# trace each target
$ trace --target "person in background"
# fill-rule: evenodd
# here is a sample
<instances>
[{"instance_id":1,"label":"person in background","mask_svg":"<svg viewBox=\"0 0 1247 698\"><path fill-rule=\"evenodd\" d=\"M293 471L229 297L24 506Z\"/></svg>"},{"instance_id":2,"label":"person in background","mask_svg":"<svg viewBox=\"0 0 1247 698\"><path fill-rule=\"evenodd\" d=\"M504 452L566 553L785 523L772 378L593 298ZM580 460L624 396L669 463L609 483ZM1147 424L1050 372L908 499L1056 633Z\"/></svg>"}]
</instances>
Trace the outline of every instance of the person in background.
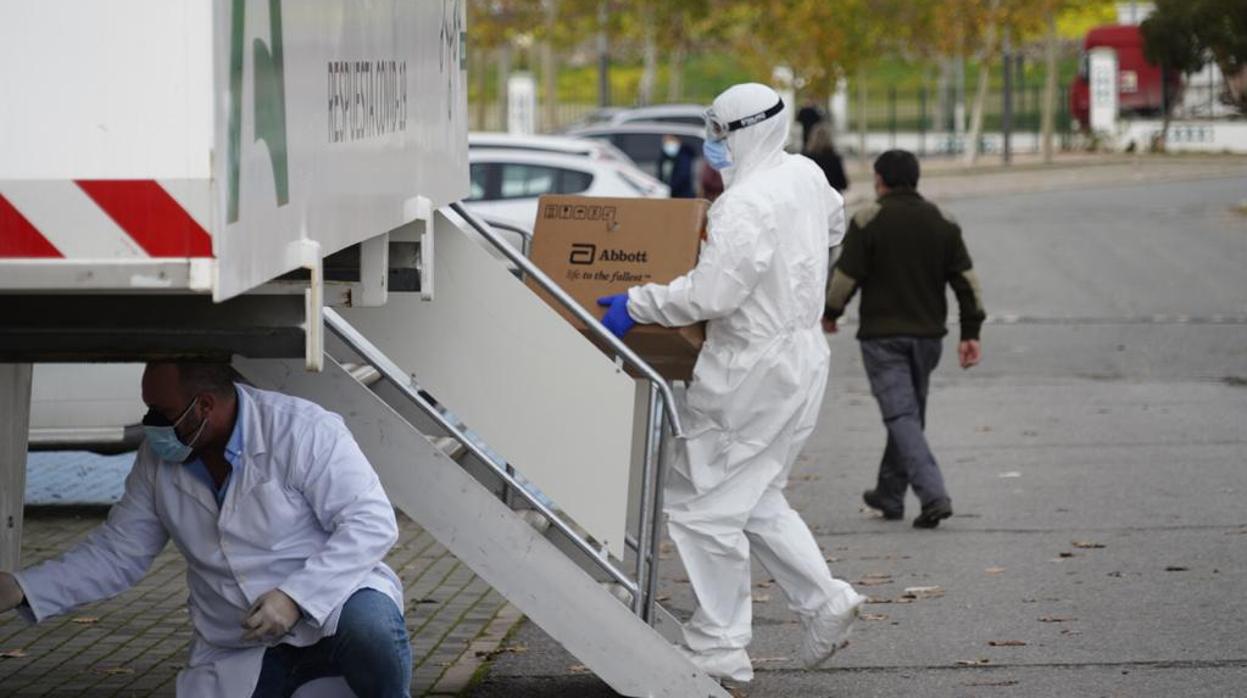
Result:
<instances>
[{"instance_id":1,"label":"person in background","mask_svg":"<svg viewBox=\"0 0 1247 698\"><path fill-rule=\"evenodd\" d=\"M658 161L659 179L669 186L671 198L696 198L696 193L693 172L693 165L697 155L692 147L682 142L680 138L672 134L665 134L662 139L662 152Z\"/></svg>"},{"instance_id":2,"label":"person in background","mask_svg":"<svg viewBox=\"0 0 1247 698\"><path fill-rule=\"evenodd\" d=\"M849 185L848 179L844 169L842 159L834 147L831 124L823 120L814 127L803 154L813 160L822 170L831 186L842 194L848 189Z\"/></svg>"},{"instance_id":3,"label":"person in background","mask_svg":"<svg viewBox=\"0 0 1247 698\"><path fill-rule=\"evenodd\" d=\"M912 524L918 528L934 528L954 511L943 478L923 432L930 377L940 358L947 317L946 285L952 287L960 309L959 363L964 370L980 362L980 331L985 315L978 281L958 223L939 207L925 200L918 192L919 163L909 151L893 150L881 154L874 164L877 201L856 212L848 228L841 254L829 284L823 322L825 332L837 332L837 322L857 288L862 289L858 335L864 366L887 431L887 443L879 468L876 488L863 492L863 501L890 521L903 519L906 491L912 487L922 509Z\"/></svg>"},{"instance_id":4,"label":"person in background","mask_svg":"<svg viewBox=\"0 0 1247 698\"><path fill-rule=\"evenodd\" d=\"M826 120L825 113L814 100L806 100L802 107L797 114L796 119L802 126L802 151L808 148L812 133L813 128L818 124Z\"/></svg>"}]
</instances>

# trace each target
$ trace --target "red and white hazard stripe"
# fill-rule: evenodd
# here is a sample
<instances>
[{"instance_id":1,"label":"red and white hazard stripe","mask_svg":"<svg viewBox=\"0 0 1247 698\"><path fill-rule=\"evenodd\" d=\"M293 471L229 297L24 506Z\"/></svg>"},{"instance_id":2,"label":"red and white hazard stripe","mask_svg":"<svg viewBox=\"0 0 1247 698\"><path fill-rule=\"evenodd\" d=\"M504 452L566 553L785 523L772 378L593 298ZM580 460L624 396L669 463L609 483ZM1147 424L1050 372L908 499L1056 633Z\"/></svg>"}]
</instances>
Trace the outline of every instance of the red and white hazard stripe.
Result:
<instances>
[{"instance_id":1,"label":"red and white hazard stripe","mask_svg":"<svg viewBox=\"0 0 1247 698\"><path fill-rule=\"evenodd\" d=\"M128 259L154 257L167 258L212 257L212 240L208 232L208 183L147 180L97 180L19 181L0 181L0 258Z\"/></svg>"}]
</instances>

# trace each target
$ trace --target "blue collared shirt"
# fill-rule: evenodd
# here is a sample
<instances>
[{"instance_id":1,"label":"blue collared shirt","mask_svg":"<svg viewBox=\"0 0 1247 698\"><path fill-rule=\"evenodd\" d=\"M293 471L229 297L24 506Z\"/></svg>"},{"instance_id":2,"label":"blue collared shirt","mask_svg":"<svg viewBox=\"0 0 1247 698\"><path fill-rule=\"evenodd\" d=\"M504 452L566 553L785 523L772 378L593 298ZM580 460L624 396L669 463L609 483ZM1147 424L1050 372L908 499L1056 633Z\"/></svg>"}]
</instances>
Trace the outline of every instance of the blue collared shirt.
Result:
<instances>
[{"instance_id":1,"label":"blue collared shirt","mask_svg":"<svg viewBox=\"0 0 1247 698\"><path fill-rule=\"evenodd\" d=\"M234 473L242 468L243 462L242 456L245 443L245 424L249 415L249 405L235 385L237 410L234 428L224 450L225 457L232 467L230 472L226 476L218 490L211 475L206 466L199 457L185 463L186 467L199 479L206 484L215 497L218 506L222 506Z\"/></svg>"}]
</instances>

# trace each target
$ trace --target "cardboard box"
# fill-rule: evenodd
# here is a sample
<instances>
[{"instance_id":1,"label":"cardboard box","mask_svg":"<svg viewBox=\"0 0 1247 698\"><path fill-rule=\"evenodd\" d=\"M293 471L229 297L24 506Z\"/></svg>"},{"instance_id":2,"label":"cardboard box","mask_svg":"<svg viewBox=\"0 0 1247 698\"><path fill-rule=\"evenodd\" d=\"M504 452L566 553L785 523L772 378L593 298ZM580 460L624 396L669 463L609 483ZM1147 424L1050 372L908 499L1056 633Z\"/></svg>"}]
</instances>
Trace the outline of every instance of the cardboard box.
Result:
<instances>
[{"instance_id":1,"label":"cardboard box","mask_svg":"<svg viewBox=\"0 0 1247 698\"><path fill-rule=\"evenodd\" d=\"M650 283L668 283L695 267L704 235L709 201L695 199L612 198L552 195L540 197L530 259L583 306L600 319L606 310L595 303L599 297L625 292L630 287ZM704 324L675 328L638 324L625 338L624 342L668 380L688 380L704 339ZM569 311L529 280L528 285L592 340L604 348Z\"/></svg>"}]
</instances>

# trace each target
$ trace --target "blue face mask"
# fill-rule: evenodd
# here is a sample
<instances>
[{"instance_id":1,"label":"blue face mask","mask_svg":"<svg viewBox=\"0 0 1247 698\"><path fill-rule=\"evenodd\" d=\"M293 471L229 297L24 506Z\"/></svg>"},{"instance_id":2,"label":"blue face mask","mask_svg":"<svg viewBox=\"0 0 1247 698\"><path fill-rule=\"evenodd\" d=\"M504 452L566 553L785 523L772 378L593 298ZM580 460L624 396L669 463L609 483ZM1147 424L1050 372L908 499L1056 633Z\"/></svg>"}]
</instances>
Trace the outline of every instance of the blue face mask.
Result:
<instances>
[{"instance_id":1,"label":"blue face mask","mask_svg":"<svg viewBox=\"0 0 1247 698\"><path fill-rule=\"evenodd\" d=\"M207 423L204 418L188 445L183 443L176 433L176 428L190 413L195 403L193 398L191 403L185 408L180 416L172 423L153 409L149 411L143 420L143 428L148 446L156 456L165 461L183 463L189 458Z\"/></svg>"},{"instance_id":2,"label":"blue face mask","mask_svg":"<svg viewBox=\"0 0 1247 698\"><path fill-rule=\"evenodd\" d=\"M730 153L727 147L725 140L713 140L709 139L704 141L703 146L703 152L706 160L709 165L716 170L722 170L732 165Z\"/></svg>"}]
</instances>

